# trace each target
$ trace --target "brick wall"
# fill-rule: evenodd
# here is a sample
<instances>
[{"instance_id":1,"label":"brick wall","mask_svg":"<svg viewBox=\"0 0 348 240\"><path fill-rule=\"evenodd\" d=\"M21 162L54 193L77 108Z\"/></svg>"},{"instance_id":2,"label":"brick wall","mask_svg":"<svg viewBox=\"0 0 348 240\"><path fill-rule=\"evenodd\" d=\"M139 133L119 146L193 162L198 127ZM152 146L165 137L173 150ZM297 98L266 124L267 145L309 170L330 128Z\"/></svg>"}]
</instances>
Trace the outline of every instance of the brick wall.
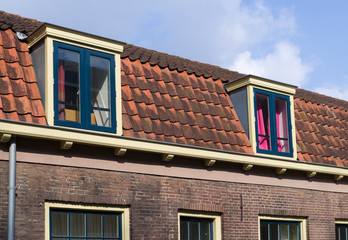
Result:
<instances>
[{"instance_id":1,"label":"brick wall","mask_svg":"<svg viewBox=\"0 0 348 240\"><path fill-rule=\"evenodd\" d=\"M337 193L269 186L174 178L88 169L53 166L39 164L17 163L17 179L16 220L16 239L44 239L44 200L53 200L65 202L102 204L121 205L130 205L131 239L138 240L147 239L178 239L178 230L177 217L178 209L188 209L204 211L210 211L222 213L222 231L224 239L238 239L243 240L258 239L258 214L283 216L295 216L308 217L308 239L319 240L335 239L334 218L348 217L348 194ZM7 204L8 162L0 160L0 239L5 239L7 235ZM240 198L243 194L244 215L241 223Z\"/></svg>"}]
</instances>

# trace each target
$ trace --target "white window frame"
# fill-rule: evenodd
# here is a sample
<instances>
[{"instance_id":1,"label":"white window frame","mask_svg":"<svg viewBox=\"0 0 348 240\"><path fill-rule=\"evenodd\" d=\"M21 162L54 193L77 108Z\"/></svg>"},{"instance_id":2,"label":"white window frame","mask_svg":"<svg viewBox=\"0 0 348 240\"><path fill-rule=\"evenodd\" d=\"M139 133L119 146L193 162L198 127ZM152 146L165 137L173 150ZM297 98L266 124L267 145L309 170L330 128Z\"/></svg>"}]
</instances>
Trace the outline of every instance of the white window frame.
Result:
<instances>
[{"instance_id":1,"label":"white window frame","mask_svg":"<svg viewBox=\"0 0 348 240\"><path fill-rule=\"evenodd\" d=\"M222 240L221 220L221 215L214 213L210 213L197 211L190 211L180 210L178 214L178 239L180 240L180 217L200 218L200 219L204 218L212 220L213 228L213 239L216 240Z\"/></svg>"},{"instance_id":2,"label":"white window frame","mask_svg":"<svg viewBox=\"0 0 348 240\"><path fill-rule=\"evenodd\" d=\"M85 211L112 212L115 212L119 214L121 214L122 224L122 240L130 240L130 211L129 207L113 207L93 205L70 204L63 203L45 202L45 240L49 240L50 238L50 210L53 209L76 210Z\"/></svg>"},{"instance_id":3,"label":"white window frame","mask_svg":"<svg viewBox=\"0 0 348 240\"><path fill-rule=\"evenodd\" d=\"M261 231L260 233L261 225L261 221L264 220L268 221L291 222L296 222L300 223L301 240L307 240L307 220L306 218L290 217L286 217L268 216L259 216L258 219L258 234L259 238L257 239L261 240Z\"/></svg>"}]
</instances>

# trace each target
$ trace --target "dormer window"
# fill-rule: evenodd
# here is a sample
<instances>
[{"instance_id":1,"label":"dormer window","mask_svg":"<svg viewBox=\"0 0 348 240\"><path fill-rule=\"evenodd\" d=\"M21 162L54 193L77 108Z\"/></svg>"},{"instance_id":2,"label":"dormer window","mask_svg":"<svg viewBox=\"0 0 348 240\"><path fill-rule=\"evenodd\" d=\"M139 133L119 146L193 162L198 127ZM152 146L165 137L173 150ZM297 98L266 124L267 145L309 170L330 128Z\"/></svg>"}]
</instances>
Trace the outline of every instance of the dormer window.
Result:
<instances>
[{"instance_id":1,"label":"dormer window","mask_svg":"<svg viewBox=\"0 0 348 240\"><path fill-rule=\"evenodd\" d=\"M120 55L123 50L124 43L64 28L49 24L45 24L28 38L29 47L38 82L39 89L42 97L48 125L54 125L114 133L121 135L122 131L121 81L121 64Z\"/></svg>"},{"instance_id":2,"label":"dormer window","mask_svg":"<svg viewBox=\"0 0 348 240\"><path fill-rule=\"evenodd\" d=\"M295 160L297 157L295 137L294 109L293 102L293 98L297 87L252 75L248 75L225 85L226 90L229 92L230 97L239 119L247 135L256 154L272 156Z\"/></svg>"},{"instance_id":3,"label":"dormer window","mask_svg":"<svg viewBox=\"0 0 348 240\"><path fill-rule=\"evenodd\" d=\"M103 53L69 45L57 42L54 42L54 58L55 92L55 124L59 125L106 131L115 132L115 88L114 71L115 65L113 56L108 54Z\"/></svg>"},{"instance_id":4,"label":"dormer window","mask_svg":"<svg viewBox=\"0 0 348 240\"><path fill-rule=\"evenodd\" d=\"M256 132L257 148L257 152L285 156L292 156L292 147L291 134L288 132L291 128L291 124L289 120L290 112L290 104L289 97L282 95L257 89L254 90L255 101L254 105L255 105Z\"/></svg>"}]
</instances>

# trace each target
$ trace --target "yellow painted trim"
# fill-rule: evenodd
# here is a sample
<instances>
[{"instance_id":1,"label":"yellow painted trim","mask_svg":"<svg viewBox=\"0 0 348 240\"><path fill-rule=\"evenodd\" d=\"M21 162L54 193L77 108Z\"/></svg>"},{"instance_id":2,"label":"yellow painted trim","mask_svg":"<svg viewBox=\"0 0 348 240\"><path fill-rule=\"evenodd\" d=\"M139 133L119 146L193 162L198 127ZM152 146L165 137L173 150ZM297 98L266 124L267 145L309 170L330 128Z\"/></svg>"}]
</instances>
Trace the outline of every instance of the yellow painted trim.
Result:
<instances>
[{"instance_id":1,"label":"yellow painted trim","mask_svg":"<svg viewBox=\"0 0 348 240\"><path fill-rule=\"evenodd\" d=\"M178 216L178 235L180 240L180 217L186 217L199 218L203 218L212 219L213 221L213 239L216 240L222 240L221 220L221 216L216 214L203 213L199 211L195 212L187 211L189 212L179 211Z\"/></svg>"},{"instance_id":2,"label":"yellow painted trim","mask_svg":"<svg viewBox=\"0 0 348 240\"><path fill-rule=\"evenodd\" d=\"M253 102L254 96L254 91L252 86L248 84L247 89L247 93L248 109L249 127L249 139L254 152L255 153L257 152L256 130L255 126L256 122L255 114L254 111L255 107L254 106L254 100Z\"/></svg>"},{"instance_id":3,"label":"yellow painted trim","mask_svg":"<svg viewBox=\"0 0 348 240\"><path fill-rule=\"evenodd\" d=\"M324 174L348 176L348 168L339 167L335 166L323 165L297 161L291 161L274 157L261 157L263 156L217 150L177 144L171 144L169 143L117 136L115 134L103 133L86 130L79 130L70 128L56 127L51 127L44 125L31 124L5 120L0 120L0 133L12 134L16 136L22 136L46 140L65 141L70 141L79 144L91 145L115 148L119 147L139 151L163 154L171 154L205 160L205 159L242 164L249 164L257 166L276 168L283 168L306 172L310 171Z\"/></svg>"},{"instance_id":4,"label":"yellow painted trim","mask_svg":"<svg viewBox=\"0 0 348 240\"><path fill-rule=\"evenodd\" d=\"M109 207L93 205L68 204L62 203L45 202L45 240L49 240L49 234L50 228L49 215L50 209L63 209L76 210L91 211L95 211L116 212L121 213L122 223L122 240L129 240L130 238L130 211L129 207Z\"/></svg>"},{"instance_id":5,"label":"yellow painted trim","mask_svg":"<svg viewBox=\"0 0 348 240\"><path fill-rule=\"evenodd\" d=\"M348 220L343 220L339 219L341 220L335 220L335 224L344 224L348 225Z\"/></svg>"},{"instance_id":6,"label":"yellow painted trim","mask_svg":"<svg viewBox=\"0 0 348 240\"><path fill-rule=\"evenodd\" d=\"M117 124L116 129L116 133L117 135L121 135L123 134L122 121L122 99L121 80L121 61L120 54L116 54L115 57L115 78L116 98L116 103L115 101L116 112L115 110Z\"/></svg>"},{"instance_id":7,"label":"yellow painted trim","mask_svg":"<svg viewBox=\"0 0 348 240\"><path fill-rule=\"evenodd\" d=\"M53 54L54 50L53 43L55 41L79 47L85 48L109 54L114 55L115 61L115 83L116 93L115 106L116 104L115 118L117 122L116 134L121 136L123 132L122 127L122 104L121 81L121 61L120 54L123 50L124 43L81 32L49 24L45 24L28 38L28 46L32 47L42 39L45 41L45 82L45 112L48 125L53 126L54 124L54 73Z\"/></svg>"},{"instance_id":8,"label":"yellow painted trim","mask_svg":"<svg viewBox=\"0 0 348 240\"><path fill-rule=\"evenodd\" d=\"M259 216L258 219L258 224L259 240L261 240L260 226L261 220L278 221L294 222L298 222L300 223L301 233L301 240L307 240L307 220L306 218L302 218L294 217L295 218L283 217L265 216Z\"/></svg>"},{"instance_id":9,"label":"yellow painted trim","mask_svg":"<svg viewBox=\"0 0 348 240\"><path fill-rule=\"evenodd\" d=\"M54 77L53 62L53 43L52 39L45 38L45 43L45 94L45 109L46 117L48 125L54 126L54 80L53 75Z\"/></svg>"},{"instance_id":10,"label":"yellow painted trim","mask_svg":"<svg viewBox=\"0 0 348 240\"><path fill-rule=\"evenodd\" d=\"M266 89L268 91L273 91L288 95L294 95L296 92L296 86L289 85L284 83L279 82L256 76L249 75L237 80L225 85L226 90L229 92L244 86L252 85L257 87L260 88Z\"/></svg>"},{"instance_id":11,"label":"yellow painted trim","mask_svg":"<svg viewBox=\"0 0 348 240\"><path fill-rule=\"evenodd\" d=\"M123 51L123 47L124 43L117 41L90 34L74 30L46 23L31 35L28 38L28 44L29 48L39 41L43 38L48 36L63 40L67 40L71 43L82 44L93 48L104 49L110 51L121 53Z\"/></svg>"}]
</instances>

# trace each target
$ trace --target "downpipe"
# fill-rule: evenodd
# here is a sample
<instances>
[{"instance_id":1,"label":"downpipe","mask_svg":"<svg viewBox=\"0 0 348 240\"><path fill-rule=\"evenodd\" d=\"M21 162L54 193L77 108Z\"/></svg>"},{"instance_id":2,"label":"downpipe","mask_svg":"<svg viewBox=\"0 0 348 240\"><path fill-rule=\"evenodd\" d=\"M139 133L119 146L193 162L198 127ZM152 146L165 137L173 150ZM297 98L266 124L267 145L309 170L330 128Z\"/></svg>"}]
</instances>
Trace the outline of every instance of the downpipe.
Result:
<instances>
[{"instance_id":1,"label":"downpipe","mask_svg":"<svg viewBox=\"0 0 348 240\"><path fill-rule=\"evenodd\" d=\"M8 198L8 240L14 240L15 226L15 208L16 186L16 139L13 135L10 140L9 151L9 177Z\"/></svg>"}]
</instances>

